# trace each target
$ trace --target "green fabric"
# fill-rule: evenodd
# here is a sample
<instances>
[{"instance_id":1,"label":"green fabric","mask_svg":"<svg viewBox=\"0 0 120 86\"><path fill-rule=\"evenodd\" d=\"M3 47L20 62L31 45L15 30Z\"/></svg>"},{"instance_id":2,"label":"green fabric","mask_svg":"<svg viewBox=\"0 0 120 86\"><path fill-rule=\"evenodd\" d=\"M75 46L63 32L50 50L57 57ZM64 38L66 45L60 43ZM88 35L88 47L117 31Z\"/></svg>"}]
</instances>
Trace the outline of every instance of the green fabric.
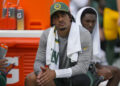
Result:
<instances>
[{"instance_id":1,"label":"green fabric","mask_svg":"<svg viewBox=\"0 0 120 86\"><path fill-rule=\"evenodd\" d=\"M93 86L93 84L96 79L96 77L89 71L88 70L87 74L90 79L91 83L90 82L90 86Z\"/></svg>"},{"instance_id":2,"label":"green fabric","mask_svg":"<svg viewBox=\"0 0 120 86\"><path fill-rule=\"evenodd\" d=\"M97 1L93 0L92 1L90 4L91 7L95 8L98 13L99 21L100 26L103 27L103 15L99 13L101 12L97 11L99 10L99 3Z\"/></svg>"},{"instance_id":3,"label":"green fabric","mask_svg":"<svg viewBox=\"0 0 120 86\"><path fill-rule=\"evenodd\" d=\"M103 28L103 15L99 13L98 15L99 17L99 23L102 28Z\"/></svg>"},{"instance_id":4,"label":"green fabric","mask_svg":"<svg viewBox=\"0 0 120 86\"><path fill-rule=\"evenodd\" d=\"M50 16L52 16L55 12L60 11L70 12L69 11L69 9L67 5L61 2L57 2L53 4L50 9Z\"/></svg>"},{"instance_id":5,"label":"green fabric","mask_svg":"<svg viewBox=\"0 0 120 86\"><path fill-rule=\"evenodd\" d=\"M97 11L98 11L99 5L97 1L92 0L92 3L91 1L90 6L94 7L96 10Z\"/></svg>"},{"instance_id":6,"label":"green fabric","mask_svg":"<svg viewBox=\"0 0 120 86\"><path fill-rule=\"evenodd\" d=\"M112 10L116 10L117 12L117 0L106 0L106 7L112 9Z\"/></svg>"},{"instance_id":7,"label":"green fabric","mask_svg":"<svg viewBox=\"0 0 120 86\"><path fill-rule=\"evenodd\" d=\"M6 74L5 76L2 72L0 75L0 86L6 86Z\"/></svg>"},{"instance_id":8,"label":"green fabric","mask_svg":"<svg viewBox=\"0 0 120 86\"><path fill-rule=\"evenodd\" d=\"M113 40L111 41L106 41L106 57L109 64L110 65L112 65L116 58L115 57L114 49L115 43L117 41Z\"/></svg>"}]
</instances>

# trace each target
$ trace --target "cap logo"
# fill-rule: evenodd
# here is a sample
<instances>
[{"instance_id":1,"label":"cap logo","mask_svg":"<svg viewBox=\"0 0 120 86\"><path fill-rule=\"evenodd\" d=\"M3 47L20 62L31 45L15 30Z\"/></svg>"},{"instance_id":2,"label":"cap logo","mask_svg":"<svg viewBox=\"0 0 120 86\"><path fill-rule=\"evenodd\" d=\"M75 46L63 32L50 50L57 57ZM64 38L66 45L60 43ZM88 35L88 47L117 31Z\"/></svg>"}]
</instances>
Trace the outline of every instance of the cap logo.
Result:
<instances>
[{"instance_id":1,"label":"cap logo","mask_svg":"<svg viewBox=\"0 0 120 86\"><path fill-rule=\"evenodd\" d=\"M57 10L61 8L61 4L57 4L53 7Z\"/></svg>"}]
</instances>

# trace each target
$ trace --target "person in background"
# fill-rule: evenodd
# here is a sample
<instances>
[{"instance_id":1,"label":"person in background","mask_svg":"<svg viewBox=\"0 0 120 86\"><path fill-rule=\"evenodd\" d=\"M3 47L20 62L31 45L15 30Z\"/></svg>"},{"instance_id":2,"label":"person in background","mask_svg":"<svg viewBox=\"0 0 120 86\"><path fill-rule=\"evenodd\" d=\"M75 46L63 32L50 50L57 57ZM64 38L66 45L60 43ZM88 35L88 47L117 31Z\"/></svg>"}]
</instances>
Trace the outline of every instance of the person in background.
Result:
<instances>
[{"instance_id":1,"label":"person in background","mask_svg":"<svg viewBox=\"0 0 120 86\"><path fill-rule=\"evenodd\" d=\"M107 61L102 60L103 58L101 55L100 43L99 28L99 24L97 11L94 8L90 7L84 7L82 8L78 11L76 19L76 23L80 26L85 27L81 29L85 29L84 28L86 29L91 33L93 42L93 62L97 63L96 64L97 74L100 76L104 76L104 80L109 80L107 84L107 86L118 86L118 85L120 81L120 69L112 66L108 66L105 62Z\"/></svg>"},{"instance_id":2,"label":"person in background","mask_svg":"<svg viewBox=\"0 0 120 86\"><path fill-rule=\"evenodd\" d=\"M43 32L43 33L40 39L40 42L34 66L34 73L29 74L26 78L25 85L28 86L37 86L35 85L44 86L81 86L89 86L90 84L90 80L88 76L86 74L88 70L89 65L91 61L92 53L92 42L90 33L86 30L83 30L75 23L73 18L71 14L67 5L61 2L57 2L52 5L50 10L51 22L51 27Z\"/></svg>"},{"instance_id":3,"label":"person in background","mask_svg":"<svg viewBox=\"0 0 120 86\"><path fill-rule=\"evenodd\" d=\"M8 61L5 56L6 56L8 50L8 46L5 44L0 44L0 86L6 86L7 79L6 78L7 75L10 70L15 66L14 63L8 63Z\"/></svg>"},{"instance_id":4,"label":"person in background","mask_svg":"<svg viewBox=\"0 0 120 86\"><path fill-rule=\"evenodd\" d=\"M8 47L8 46L4 44L0 44L0 86L6 86L6 80L7 82L6 77L7 69L6 71L7 67L8 66L5 66L9 64L5 62L9 61L5 58L5 57L7 53Z\"/></svg>"},{"instance_id":5,"label":"person in background","mask_svg":"<svg viewBox=\"0 0 120 86\"><path fill-rule=\"evenodd\" d=\"M70 0L70 7L69 5L71 13L75 19L76 17L76 15L79 9L86 6L91 6L95 8L96 8L99 13L99 19L100 23L99 21L100 25L99 23L100 27L99 30L100 28L100 33L101 47L102 48L101 51L102 55L106 56L105 55L105 51L104 53L105 47L105 41L103 29L103 14L104 4L105 4L104 0Z\"/></svg>"},{"instance_id":6,"label":"person in background","mask_svg":"<svg viewBox=\"0 0 120 86\"><path fill-rule=\"evenodd\" d=\"M5 65L7 65L6 61L8 60L6 59L0 59L0 86L6 86L6 75L4 74L6 66L5 68Z\"/></svg>"},{"instance_id":7,"label":"person in background","mask_svg":"<svg viewBox=\"0 0 120 86\"><path fill-rule=\"evenodd\" d=\"M117 37L118 39L118 34L120 37L120 0L104 0L106 1L106 5L104 9L104 16L103 23L104 31L106 42L106 57L109 64L112 65L115 60L116 60L115 55L114 49L116 42Z\"/></svg>"}]
</instances>

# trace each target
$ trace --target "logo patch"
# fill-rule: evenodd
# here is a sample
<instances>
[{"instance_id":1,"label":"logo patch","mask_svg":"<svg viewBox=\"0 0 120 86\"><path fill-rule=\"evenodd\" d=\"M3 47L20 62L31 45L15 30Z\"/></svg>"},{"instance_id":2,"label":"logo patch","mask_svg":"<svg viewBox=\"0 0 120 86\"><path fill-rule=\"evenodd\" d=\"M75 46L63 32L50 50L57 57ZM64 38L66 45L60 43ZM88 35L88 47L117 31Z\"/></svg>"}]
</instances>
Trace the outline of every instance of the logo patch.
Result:
<instances>
[{"instance_id":1,"label":"logo patch","mask_svg":"<svg viewBox=\"0 0 120 86\"><path fill-rule=\"evenodd\" d=\"M86 51L88 48L89 47L85 47L84 46L83 51Z\"/></svg>"},{"instance_id":2,"label":"logo patch","mask_svg":"<svg viewBox=\"0 0 120 86\"><path fill-rule=\"evenodd\" d=\"M57 10L61 8L61 4L57 4L53 7Z\"/></svg>"}]
</instances>

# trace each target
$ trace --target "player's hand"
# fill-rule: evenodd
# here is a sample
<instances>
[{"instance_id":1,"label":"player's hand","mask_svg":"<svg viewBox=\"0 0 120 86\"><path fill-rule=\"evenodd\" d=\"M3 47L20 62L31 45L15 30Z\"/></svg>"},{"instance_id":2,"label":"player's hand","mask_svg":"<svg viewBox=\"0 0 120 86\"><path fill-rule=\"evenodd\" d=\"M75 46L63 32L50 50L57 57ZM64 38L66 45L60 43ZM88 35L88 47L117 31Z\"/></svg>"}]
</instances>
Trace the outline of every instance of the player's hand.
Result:
<instances>
[{"instance_id":1,"label":"player's hand","mask_svg":"<svg viewBox=\"0 0 120 86\"><path fill-rule=\"evenodd\" d=\"M37 78L37 82L39 86L43 86L47 84L53 80L56 76L55 71L48 68L43 68L41 69L45 71L41 71L41 73L39 74Z\"/></svg>"},{"instance_id":2,"label":"player's hand","mask_svg":"<svg viewBox=\"0 0 120 86\"><path fill-rule=\"evenodd\" d=\"M8 64L5 62L9 60L5 59L0 59L0 68L1 68L6 65Z\"/></svg>"},{"instance_id":3,"label":"player's hand","mask_svg":"<svg viewBox=\"0 0 120 86\"><path fill-rule=\"evenodd\" d=\"M112 76L112 72L107 68L103 67L99 69L97 69L97 74L100 76L104 76L105 79L103 80L106 80L111 79L113 75Z\"/></svg>"},{"instance_id":4,"label":"player's hand","mask_svg":"<svg viewBox=\"0 0 120 86\"><path fill-rule=\"evenodd\" d=\"M5 62L9 60L5 59L0 59L0 71L5 72L6 72L6 65L9 64Z\"/></svg>"},{"instance_id":5,"label":"player's hand","mask_svg":"<svg viewBox=\"0 0 120 86\"><path fill-rule=\"evenodd\" d=\"M38 75L36 81L38 86L42 86L44 85L41 85L40 80L42 74L43 74L42 70Z\"/></svg>"}]
</instances>

